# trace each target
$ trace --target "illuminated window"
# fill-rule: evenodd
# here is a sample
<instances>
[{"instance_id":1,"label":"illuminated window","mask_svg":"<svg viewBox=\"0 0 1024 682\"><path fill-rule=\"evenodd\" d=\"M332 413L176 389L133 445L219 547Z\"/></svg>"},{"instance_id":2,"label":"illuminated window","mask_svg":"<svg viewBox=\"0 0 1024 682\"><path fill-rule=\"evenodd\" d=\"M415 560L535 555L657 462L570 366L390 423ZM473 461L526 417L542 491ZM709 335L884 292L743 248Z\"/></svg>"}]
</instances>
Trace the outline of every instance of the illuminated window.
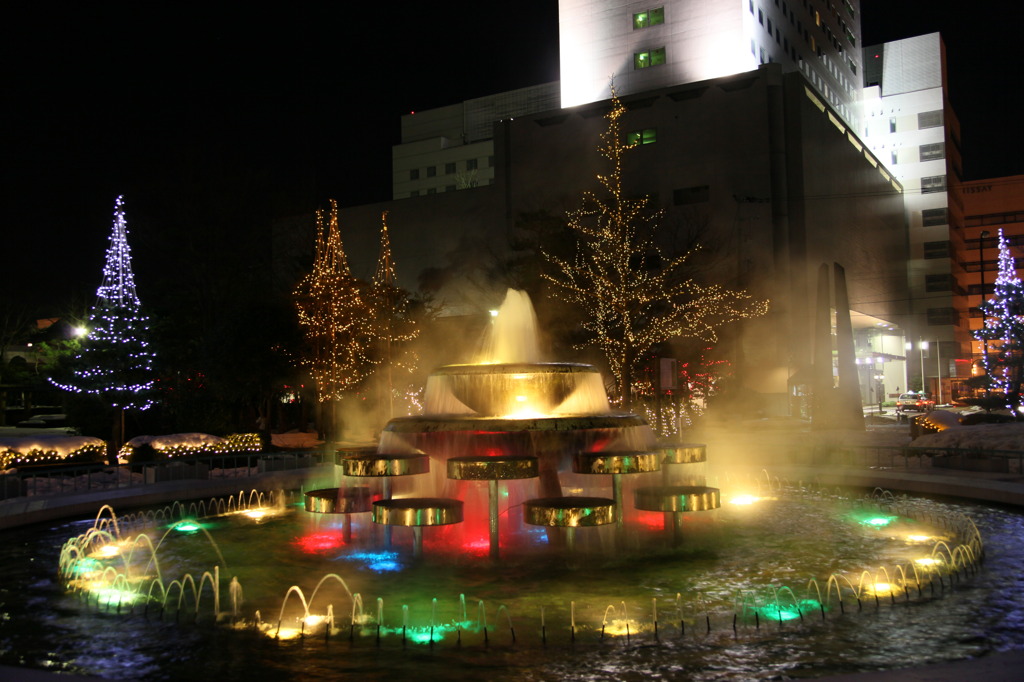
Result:
<instances>
[{"instance_id":1,"label":"illuminated window","mask_svg":"<svg viewBox=\"0 0 1024 682\"><path fill-rule=\"evenodd\" d=\"M666 60L666 49L662 47L656 49L640 52L634 54L634 69L641 69L653 66L664 64Z\"/></svg>"},{"instance_id":2,"label":"illuminated window","mask_svg":"<svg viewBox=\"0 0 1024 682\"><path fill-rule=\"evenodd\" d=\"M656 129L652 128L635 131L627 133L627 144L631 145L644 144L650 144L656 142L657 138L656 133Z\"/></svg>"},{"instance_id":3,"label":"illuminated window","mask_svg":"<svg viewBox=\"0 0 1024 682\"><path fill-rule=\"evenodd\" d=\"M919 146L920 161L924 162L925 161L936 160L945 158L944 143L939 143L927 144Z\"/></svg>"},{"instance_id":4,"label":"illuminated window","mask_svg":"<svg viewBox=\"0 0 1024 682\"><path fill-rule=\"evenodd\" d=\"M930 176L922 177L921 182L921 193L923 194L941 192L946 191L946 175L940 175L938 176Z\"/></svg>"},{"instance_id":5,"label":"illuminated window","mask_svg":"<svg viewBox=\"0 0 1024 682\"><path fill-rule=\"evenodd\" d=\"M660 7L633 14L633 26L634 30L648 27L664 23L664 8Z\"/></svg>"}]
</instances>

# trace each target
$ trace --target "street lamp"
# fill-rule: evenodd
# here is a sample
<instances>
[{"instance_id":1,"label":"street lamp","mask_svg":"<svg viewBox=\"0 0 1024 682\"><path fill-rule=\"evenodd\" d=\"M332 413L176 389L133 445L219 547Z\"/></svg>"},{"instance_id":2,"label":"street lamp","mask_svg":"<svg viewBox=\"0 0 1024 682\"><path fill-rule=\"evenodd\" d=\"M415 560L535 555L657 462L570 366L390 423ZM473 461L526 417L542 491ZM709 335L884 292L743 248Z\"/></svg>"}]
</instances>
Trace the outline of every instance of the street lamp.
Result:
<instances>
[{"instance_id":1,"label":"street lamp","mask_svg":"<svg viewBox=\"0 0 1024 682\"><path fill-rule=\"evenodd\" d=\"M983 254L983 245L984 241L990 234L987 230L983 230L980 234L978 243L979 257L980 297L979 308L982 312L983 350L983 362L986 374L988 374L988 364L987 360L988 350L988 346L987 335L985 335L986 321L986 314L983 305L985 301L984 261ZM990 397L990 386L986 380L986 398Z\"/></svg>"},{"instance_id":2,"label":"street lamp","mask_svg":"<svg viewBox=\"0 0 1024 682\"><path fill-rule=\"evenodd\" d=\"M925 376L924 355L925 351L928 350L929 345L927 341L924 341L919 338L919 351L921 370L921 393L926 394L926 380Z\"/></svg>"}]
</instances>

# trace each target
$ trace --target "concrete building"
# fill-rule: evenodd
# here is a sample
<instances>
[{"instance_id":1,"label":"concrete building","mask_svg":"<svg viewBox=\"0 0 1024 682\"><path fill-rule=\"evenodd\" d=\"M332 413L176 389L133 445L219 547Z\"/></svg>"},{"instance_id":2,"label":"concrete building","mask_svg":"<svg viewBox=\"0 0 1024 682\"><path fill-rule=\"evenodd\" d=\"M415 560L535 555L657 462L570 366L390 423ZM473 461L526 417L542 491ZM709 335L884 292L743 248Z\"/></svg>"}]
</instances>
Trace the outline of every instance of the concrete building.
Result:
<instances>
[{"instance_id":1,"label":"concrete building","mask_svg":"<svg viewBox=\"0 0 1024 682\"><path fill-rule=\"evenodd\" d=\"M968 333L967 348L956 360L958 373L954 374L949 387L951 394L956 395L964 378L984 372L980 368L985 344L974 339L971 333L981 328L983 320L979 306L984 299L992 294L998 270L998 234L1002 231L1016 261L1018 277L1024 277L1024 175L960 182L955 191L955 202L963 211L961 229L951 231L951 239L954 283L954 306Z\"/></svg>"},{"instance_id":2,"label":"concrete building","mask_svg":"<svg viewBox=\"0 0 1024 682\"><path fill-rule=\"evenodd\" d=\"M627 2L620 0L559 0L561 90L562 108L608 99L612 80L619 95L627 95L684 83L696 82L750 71L765 63L781 63L784 72L801 72L824 101L846 122L858 129L861 62L859 0L647 0Z\"/></svg>"},{"instance_id":3,"label":"concrete building","mask_svg":"<svg viewBox=\"0 0 1024 682\"><path fill-rule=\"evenodd\" d=\"M963 212L957 195L950 191L962 178L958 121L947 99L945 49L939 33L934 33L865 48L864 139L873 153L903 185L909 254L907 273L911 301L909 318L897 321L907 332L906 350L909 384L940 397L949 399L948 380L958 372L955 359L969 356L969 328L953 304L957 286L954 270L953 243L959 240Z\"/></svg>"}]
</instances>

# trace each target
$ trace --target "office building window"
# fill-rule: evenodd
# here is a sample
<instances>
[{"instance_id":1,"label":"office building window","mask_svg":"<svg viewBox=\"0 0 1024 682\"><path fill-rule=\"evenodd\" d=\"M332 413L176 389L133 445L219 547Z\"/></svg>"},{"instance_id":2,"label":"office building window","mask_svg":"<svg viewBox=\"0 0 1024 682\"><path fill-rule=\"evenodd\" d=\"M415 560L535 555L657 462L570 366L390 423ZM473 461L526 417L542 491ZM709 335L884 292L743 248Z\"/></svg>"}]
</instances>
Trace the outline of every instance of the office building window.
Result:
<instances>
[{"instance_id":1,"label":"office building window","mask_svg":"<svg viewBox=\"0 0 1024 682\"><path fill-rule=\"evenodd\" d=\"M896 118L892 116L889 120L889 133L893 133L897 132Z\"/></svg>"},{"instance_id":2,"label":"office building window","mask_svg":"<svg viewBox=\"0 0 1024 682\"><path fill-rule=\"evenodd\" d=\"M946 191L946 175L940 175L938 176L930 176L922 177L921 182L921 193L923 194L941 192Z\"/></svg>"},{"instance_id":3,"label":"office building window","mask_svg":"<svg viewBox=\"0 0 1024 682\"><path fill-rule=\"evenodd\" d=\"M628 145L651 144L657 141L656 129L651 128L629 132L626 137L626 141Z\"/></svg>"},{"instance_id":4,"label":"office building window","mask_svg":"<svg viewBox=\"0 0 1024 682\"><path fill-rule=\"evenodd\" d=\"M922 226L937 226L946 225L948 222L948 209L944 207L942 208L926 209L922 210Z\"/></svg>"},{"instance_id":5,"label":"office building window","mask_svg":"<svg viewBox=\"0 0 1024 682\"><path fill-rule=\"evenodd\" d=\"M891 164L893 165L897 165L898 161L898 152L896 151L892 151L891 154Z\"/></svg>"},{"instance_id":6,"label":"office building window","mask_svg":"<svg viewBox=\"0 0 1024 682\"><path fill-rule=\"evenodd\" d=\"M432 166L428 167L427 168L427 177L435 177L436 175L436 167Z\"/></svg>"},{"instance_id":7,"label":"office building window","mask_svg":"<svg viewBox=\"0 0 1024 682\"><path fill-rule=\"evenodd\" d=\"M687 205L708 202L710 198L709 186L705 185L685 188L681 188L673 190L673 201L675 205Z\"/></svg>"},{"instance_id":8,"label":"office building window","mask_svg":"<svg viewBox=\"0 0 1024 682\"><path fill-rule=\"evenodd\" d=\"M634 54L634 69L641 69L653 66L664 64L666 60L666 47L662 47L646 51L640 52Z\"/></svg>"},{"instance_id":9,"label":"office building window","mask_svg":"<svg viewBox=\"0 0 1024 682\"><path fill-rule=\"evenodd\" d=\"M456 162L447 162L445 165L445 174L454 174L456 171Z\"/></svg>"},{"instance_id":10,"label":"office building window","mask_svg":"<svg viewBox=\"0 0 1024 682\"><path fill-rule=\"evenodd\" d=\"M466 161L466 170L468 171L477 170L478 166L478 162L477 159L470 159Z\"/></svg>"},{"instance_id":11,"label":"office building window","mask_svg":"<svg viewBox=\"0 0 1024 682\"><path fill-rule=\"evenodd\" d=\"M455 185L446 185L444 191L447 192L451 192L455 191L456 187Z\"/></svg>"},{"instance_id":12,"label":"office building window","mask_svg":"<svg viewBox=\"0 0 1024 682\"><path fill-rule=\"evenodd\" d=\"M938 259L949 258L950 254L950 242L948 241L938 241L926 242L923 244L924 250L924 259Z\"/></svg>"},{"instance_id":13,"label":"office building window","mask_svg":"<svg viewBox=\"0 0 1024 682\"><path fill-rule=\"evenodd\" d=\"M918 113L918 128L921 129L936 127L943 125L943 113L940 109L935 111Z\"/></svg>"},{"instance_id":14,"label":"office building window","mask_svg":"<svg viewBox=\"0 0 1024 682\"><path fill-rule=\"evenodd\" d=\"M436 188L428 188L426 192L429 195L433 195L437 193L437 192Z\"/></svg>"},{"instance_id":15,"label":"office building window","mask_svg":"<svg viewBox=\"0 0 1024 682\"><path fill-rule=\"evenodd\" d=\"M925 161L936 160L945 158L944 147L944 142L922 145L919 147L920 161L924 162Z\"/></svg>"},{"instance_id":16,"label":"office building window","mask_svg":"<svg viewBox=\"0 0 1024 682\"><path fill-rule=\"evenodd\" d=\"M410 180L418 180L420 177L420 173L419 169L413 169L411 170L410 171Z\"/></svg>"},{"instance_id":17,"label":"office building window","mask_svg":"<svg viewBox=\"0 0 1024 682\"><path fill-rule=\"evenodd\" d=\"M664 8L660 7L633 14L633 26L634 30L648 27L664 23Z\"/></svg>"},{"instance_id":18,"label":"office building window","mask_svg":"<svg viewBox=\"0 0 1024 682\"><path fill-rule=\"evenodd\" d=\"M494 166L494 157L495 156L491 155L488 158L488 167L493 168Z\"/></svg>"}]
</instances>

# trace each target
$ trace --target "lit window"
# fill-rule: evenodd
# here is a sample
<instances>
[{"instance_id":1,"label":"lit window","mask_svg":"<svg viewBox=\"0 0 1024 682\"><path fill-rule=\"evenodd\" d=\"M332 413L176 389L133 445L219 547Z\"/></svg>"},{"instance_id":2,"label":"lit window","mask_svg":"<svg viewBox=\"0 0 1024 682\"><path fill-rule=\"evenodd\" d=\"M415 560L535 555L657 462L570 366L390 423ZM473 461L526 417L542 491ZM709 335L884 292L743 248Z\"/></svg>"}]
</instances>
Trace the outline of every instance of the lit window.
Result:
<instances>
[{"instance_id":1,"label":"lit window","mask_svg":"<svg viewBox=\"0 0 1024 682\"><path fill-rule=\"evenodd\" d=\"M634 69L640 69L647 68L653 66L664 64L666 60L666 49L663 47L656 49L640 52L634 54Z\"/></svg>"},{"instance_id":2,"label":"lit window","mask_svg":"<svg viewBox=\"0 0 1024 682\"><path fill-rule=\"evenodd\" d=\"M923 145L919 146L920 157L920 161L924 162L925 161L936 160L945 158L944 144L943 142Z\"/></svg>"},{"instance_id":3,"label":"lit window","mask_svg":"<svg viewBox=\"0 0 1024 682\"><path fill-rule=\"evenodd\" d=\"M656 129L652 128L635 131L627 133L627 144L631 145L650 144L656 142Z\"/></svg>"},{"instance_id":4,"label":"lit window","mask_svg":"<svg viewBox=\"0 0 1024 682\"><path fill-rule=\"evenodd\" d=\"M634 30L662 24L664 23L664 8L660 7L633 14L633 26Z\"/></svg>"},{"instance_id":5,"label":"lit window","mask_svg":"<svg viewBox=\"0 0 1024 682\"><path fill-rule=\"evenodd\" d=\"M922 194L941 192L946 191L946 175L940 175L938 176L927 176L921 178L921 190Z\"/></svg>"}]
</instances>

